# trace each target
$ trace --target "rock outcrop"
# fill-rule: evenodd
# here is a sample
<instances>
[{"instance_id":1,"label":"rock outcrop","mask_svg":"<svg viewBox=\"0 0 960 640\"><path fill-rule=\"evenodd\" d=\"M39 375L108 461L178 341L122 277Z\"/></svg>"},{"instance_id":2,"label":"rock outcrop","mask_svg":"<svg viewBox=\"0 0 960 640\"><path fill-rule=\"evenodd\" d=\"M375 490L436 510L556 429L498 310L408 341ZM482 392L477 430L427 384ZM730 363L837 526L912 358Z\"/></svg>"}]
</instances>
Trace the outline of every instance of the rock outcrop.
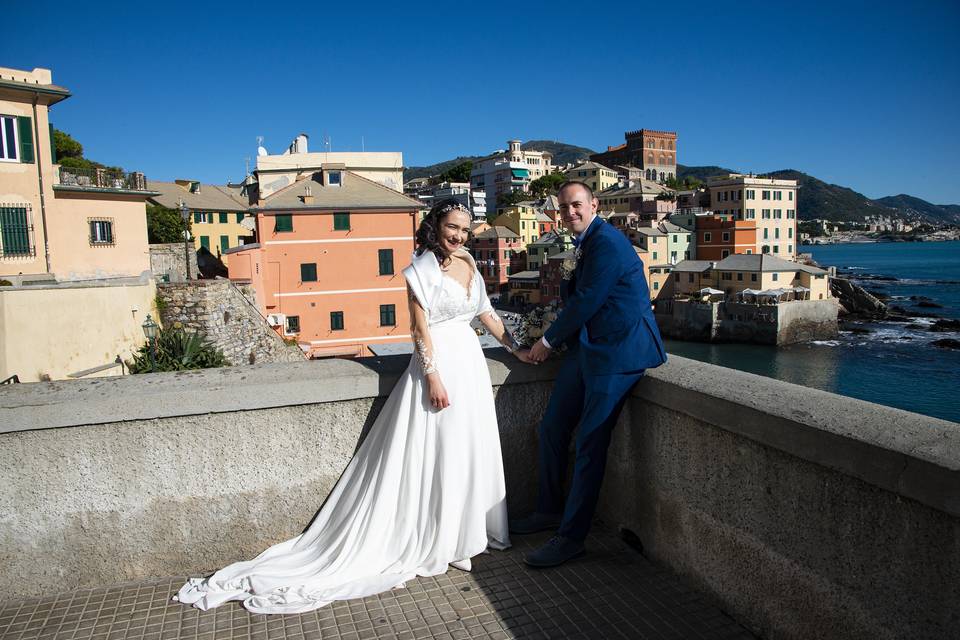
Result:
<instances>
[{"instance_id":1,"label":"rock outcrop","mask_svg":"<svg viewBox=\"0 0 960 640\"><path fill-rule=\"evenodd\" d=\"M831 292L833 296L839 299L842 308L847 314L864 318L879 319L885 318L888 314L887 306L876 297L861 287L846 279L840 278L831 278L830 283Z\"/></svg>"}]
</instances>

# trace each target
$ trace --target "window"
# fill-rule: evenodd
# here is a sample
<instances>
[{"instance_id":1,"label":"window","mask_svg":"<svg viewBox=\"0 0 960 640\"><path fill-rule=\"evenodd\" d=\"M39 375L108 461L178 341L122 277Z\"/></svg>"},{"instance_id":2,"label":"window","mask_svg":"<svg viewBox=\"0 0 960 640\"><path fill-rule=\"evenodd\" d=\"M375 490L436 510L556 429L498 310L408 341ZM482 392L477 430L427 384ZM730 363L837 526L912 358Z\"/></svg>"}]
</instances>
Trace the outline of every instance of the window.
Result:
<instances>
[{"instance_id":1,"label":"window","mask_svg":"<svg viewBox=\"0 0 960 640\"><path fill-rule=\"evenodd\" d=\"M778 281L778 273L773 273L772 276L772 280L774 281Z\"/></svg>"},{"instance_id":2,"label":"window","mask_svg":"<svg viewBox=\"0 0 960 640\"><path fill-rule=\"evenodd\" d=\"M274 232L293 232L292 215L290 214L275 215L275 225Z\"/></svg>"},{"instance_id":3,"label":"window","mask_svg":"<svg viewBox=\"0 0 960 640\"><path fill-rule=\"evenodd\" d=\"M762 212L762 218L765 219L770 219L771 217L771 210L769 209L763 209Z\"/></svg>"},{"instance_id":4,"label":"window","mask_svg":"<svg viewBox=\"0 0 960 640\"><path fill-rule=\"evenodd\" d=\"M788 209L787 212L787 218L790 219L795 219L795 210L793 209Z\"/></svg>"},{"instance_id":5,"label":"window","mask_svg":"<svg viewBox=\"0 0 960 640\"><path fill-rule=\"evenodd\" d=\"M730 238L730 233L728 232L723 232L722 235L722 240L725 242L729 242Z\"/></svg>"},{"instance_id":6,"label":"window","mask_svg":"<svg viewBox=\"0 0 960 640\"><path fill-rule=\"evenodd\" d=\"M743 274L742 272L738 272L737 275L737 281L743 281Z\"/></svg>"},{"instance_id":7,"label":"window","mask_svg":"<svg viewBox=\"0 0 960 640\"><path fill-rule=\"evenodd\" d=\"M793 251L792 244L788 244L788 253L792 253Z\"/></svg>"},{"instance_id":8,"label":"window","mask_svg":"<svg viewBox=\"0 0 960 640\"><path fill-rule=\"evenodd\" d=\"M205 212L200 212L194 211L194 223L208 223L212 222L212 214Z\"/></svg>"},{"instance_id":9,"label":"window","mask_svg":"<svg viewBox=\"0 0 960 640\"><path fill-rule=\"evenodd\" d=\"M793 201L794 199L794 195L792 191L789 191L788 194L788 199L789 201Z\"/></svg>"},{"instance_id":10,"label":"window","mask_svg":"<svg viewBox=\"0 0 960 640\"><path fill-rule=\"evenodd\" d=\"M34 149L32 125L31 118L23 116L0 116L0 161L34 163Z\"/></svg>"},{"instance_id":11,"label":"window","mask_svg":"<svg viewBox=\"0 0 960 640\"><path fill-rule=\"evenodd\" d=\"M654 290L658 290L659 288L659 283L658 281L654 281L653 284L653 288Z\"/></svg>"},{"instance_id":12,"label":"window","mask_svg":"<svg viewBox=\"0 0 960 640\"><path fill-rule=\"evenodd\" d=\"M755 273L751 273L751 282L756 282L757 280L757 274Z\"/></svg>"},{"instance_id":13,"label":"window","mask_svg":"<svg viewBox=\"0 0 960 640\"><path fill-rule=\"evenodd\" d=\"M200 243L201 247L208 250L209 252L210 241L208 236L200 236Z\"/></svg>"},{"instance_id":14,"label":"window","mask_svg":"<svg viewBox=\"0 0 960 640\"><path fill-rule=\"evenodd\" d=\"M338 331L344 329L344 315L343 311L332 311L330 314L330 326L332 331Z\"/></svg>"},{"instance_id":15,"label":"window","mask_svg":"<svg viewBox=\"0 0 960 640\"><path fill-rule=\"evenodd\" d=\"M341 231L350 231L350 216L349 212L340 212L338 213L334 213L334 230Z\"/></svg>"},{"instance_id":16,"label":"window","mask_svg":"<svg viewBox=\"0 0 960 640\"><path fill-rule=\"evenodd\" d=\"M705 232L704 235L704 241L707 242L711 242L712 236L711 232Z\"/></svg>"},{"instance_id":17,"label":"window","mask_svg":"<svg viewBox=\"0 0 960 640\"><path fill-rule=\"evenodd\" d=\"M317 268L316 263L300 263L300 278L301 282L317 282Z\"/></svg>"},{"instance_id":18,"label":"window","mask_svg":"<svg viewBox=\"0 0 960 640\"><path fill-rule=\"evenodd\" d=\"M672 237L672 241L675 243L678 242L678 237L675 233Z\"/></svg>"},{"instance_id":19,"label":"window","mask_svg":"<svg viewBox=\"0 0 960 640\"><path fill-rule=\"evenodd\" d=\"M694 281L694 275L693 273L689 273L688 276L688 281L689 283L693 283Z\"/></svg>"},{"instance_id":20,"label":"window","mask_svg":"<svg viewBox=\"0 0 960 640\"><path fill-rule=\"evenodd\" d=\"M746 190L746 195L747 199L755 199L755 190L751 189L747 189L749 190Z\"/></svg>"},{"instance_id":21,"label":"window","mask_svg":"<svg viewBox=\"0 0 960 640\"><path fill-rule=\"evenodd\" d=\"M764 228L763 231L763 239L768 239L769 237L769 230L768 228Z\"/></svg>"},{"instance_id":22,"label":"window","mask_svg":"<svg viewBox=\"0 0 960 640\"><path fill-rule=\"evenodd\" d=\"M386 305L380 305L380 326L396 326L395 304L388 304Z\"/></svg>"},{"instance_id":23,"label":"window","mask_svg":"<svg viewBox=\"0 0 960 640\"><path fill-rule=\"evenodd\" d=\"M770 253L770 247L767 245L763 245L762 248L762 253L765 254L766 254Z\"/></svg>"},{"instance_id":24,"label":"window","mask_svg":"<svg viewBox=\"0 0 960 640\"><path fill-rule=\"evenodd\" d=\"M773 194L773 199L776 200L783 200L783 191L774 191Z\"/></svg>"},{"instance_id":25,"label":"window","mask_svg":"<svg viewBox=\"0 0 960 640\"><path fill-rule=\"evenodd\" d=\"M112 245L114 242L111 220L102 219L100 220L89 220L90 235L89 238L91 245Z\"/></svg>"},{"instance_id":26,"label":"window","mask_svg":"<svg viewBox=\"0 0 960 640\"><path fill-rule=\"evenodd\" d=\"M219 223L227 223L228 221L228 213L224 212L219 212L218 217Z\"/></svg>"},{"instance_id":27,"label":"window","mask_svg":"<svg viewBox=\"0 0 960 640\"><path fill-rule=\"evenodd\" d=\"M32 242L33 229L30 223L30 205L10 206L0 206L0 256L34 256L34 248Z\"/></svg>"},{"instance_id":28,"label":"window","mask_svg":"<svg viewBox=\"0 0 960 640\"><path fill-rule=\"evenodd\" d=\"M221 253L226 252L229 248L229 235L220 235L220 249Z\"/></svg>"},{"instance_id":29,"label":"window","mask_svg":"<svg viewBox=\"0 0 960 640\"><path fill-rule=\"evenodd\" d=\"M329 171L327 175L328 177L327 182L328 186L341 186L341 171Z\"/></svg>"},{"instance_id":30,"label":"window","mask_svg":"<svg viewBox=\"0 0 960 640\"><path fill-rule=\"evenodd\" d=\"M238 223L242 222L243 219L245 214L242 212L238 212L240 213L236 213L236 222Z\"/></svg>"},{"instance_id":31,"label":"window","mask_svg":"<svg viewBox=\"0 0 960 640\"><path fill-rule=\"evenodd\" d=\"M755 209L749 208L750 209L746 209L746 218L749 219L755 219Z\"/></svg>"},{"instance_id":32,"label":"window","mask_svg":"<svg viewBox=\"0 0 960 640\"><path fill-rule=\"evenodd\" d=\"M379 275L394 275L394 268L393 249L378 249L379 271Z\"/></svg>"},{"instance_id":33,"label":"window","mask_svg":"<svg viewBox=\"0 0 960 640\"><path fill-rule=\"evenodd\" d=\"M773 252L774 254L778 254L779 252L779 245L774 245L773 248Z\"/></svg>"},{"instance_id":34,"label":"window","mask_svg":"<svg viewBox=\"0 0 960 640\"><path fill-rule=\"evenodd\" d=\"M723 280L732 280L732 273L730 272L723 272L721 276Z\"/></svg>"},{"instance_id":35,"label":"window","mask_svg":"<svg viewBox=\"0 0 960 640\"><path fill-rule=\"evenodd\" d=\"M729 256L730 255L730 251L725 249L721 251L721 258L725 258Z\"/></svg>"},{"instance_id":36,"label":"window","mask_svg":"<svg viewBox=\"0 0 960 640\"><path fill-rule=\"evenodd\" d=\"M774 209L773 211L773 215L774 219L782 219L782 210L780 209Z\"/></svg>"},{"instance_id":37,"label":"window","mask_svg":"<svg viewBox=\"0 0 960 640\"><path fill-rule=\"evenodd\" d=\"M763 190L761 199L764 200L770 200L771 198L771 192L768 190Z\"/></svg>"},{"instance_id":38,"label":"window","mask_svg":"<svg viewBox=\"0 0 960 640\"><path fill-rule=\"evenodd\" d=\"M774 234L775 239L779 239L780 237L780 231L779 227L777 228L775 228L774 230L775 236Z\"/></svg>"},{"instance_id":39,"label":"window","mask_svg":"<svg viewBox=\"0 0 960 640\"><path fill-rule=\"evenodd\" d=\"M655 251L653 252L652 253L652 260L656 261L657 259L657 252Z\"/></svg>"},{"instance_id":40,"label":"window","mask_svg":"<svg viewBox=\"0 0 960 640\"><path fill-rule=\"evenodd\" d=\"M285 322L285 333L289 334L300 333L300 325L299 316L287 316Z\"/></svg>"}]
</instances>

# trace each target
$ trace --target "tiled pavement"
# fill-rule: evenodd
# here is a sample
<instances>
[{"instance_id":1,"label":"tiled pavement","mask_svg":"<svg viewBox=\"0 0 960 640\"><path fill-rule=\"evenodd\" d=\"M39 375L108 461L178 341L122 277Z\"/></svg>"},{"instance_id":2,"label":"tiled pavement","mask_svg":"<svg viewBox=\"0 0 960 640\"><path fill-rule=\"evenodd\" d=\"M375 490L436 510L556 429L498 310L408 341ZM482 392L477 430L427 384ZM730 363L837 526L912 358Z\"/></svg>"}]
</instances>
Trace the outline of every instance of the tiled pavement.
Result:
<instances>
[{"instance_id":1,"label":"tiled pavement","mask_svg":"<svg viewBox=\"0 0 960 640\"><path fill-rule=\"evenodd\" d=\"M356 601L340 602L307 614L276 616L252 615L235 602L205 613L169 600L184 581L183 576L53 595L46 597L0 604L0 639L11 640L59 638L75 640L264 639L291 639L358 640L372 638L420 639L501 638L537 638L748 639L754 637L704 598L681 583L674 575L656 568L612 533L594 530L586 556L557 569L535 571L524 566L521 555L548 536L516 537L512 550L476 557L471 574L451 568L446 575L412 581L405 588Z\"/></svg>"}]
</instances>

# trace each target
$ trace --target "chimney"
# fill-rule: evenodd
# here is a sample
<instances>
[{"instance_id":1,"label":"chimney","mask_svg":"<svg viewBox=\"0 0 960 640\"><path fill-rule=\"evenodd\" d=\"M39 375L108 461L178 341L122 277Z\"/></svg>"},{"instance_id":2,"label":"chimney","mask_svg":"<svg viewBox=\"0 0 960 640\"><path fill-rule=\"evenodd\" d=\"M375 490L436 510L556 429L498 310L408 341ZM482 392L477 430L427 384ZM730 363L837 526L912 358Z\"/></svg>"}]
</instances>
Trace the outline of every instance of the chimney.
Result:
<instances>
[{"instance_id":1,"label":"chimney","mask_svg":"<svg viewBox=\"0 0 960 640\"><path fill-rule=\"evenodd\" d=\"M314 198L312 194L312 190L310 185L306 185L304 193L301 197L302 202L305 204L311 204L314 202Z\"/></svg>"}]
</instances>

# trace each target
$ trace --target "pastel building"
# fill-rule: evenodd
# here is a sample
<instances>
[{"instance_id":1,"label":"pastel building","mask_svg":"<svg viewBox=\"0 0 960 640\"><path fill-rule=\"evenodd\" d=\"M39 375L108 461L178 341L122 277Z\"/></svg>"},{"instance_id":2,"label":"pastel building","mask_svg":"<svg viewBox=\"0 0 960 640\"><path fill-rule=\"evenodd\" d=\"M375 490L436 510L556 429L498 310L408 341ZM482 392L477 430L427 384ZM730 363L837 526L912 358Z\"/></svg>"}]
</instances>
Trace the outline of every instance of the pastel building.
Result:
<instances>
[{"instance_id":1,"label":"pastel building","mask_svg":"<svg viewBox=\"0 0 960 640\"><path fill-rule=\"evenodd\" d=\"M548 232L534 242L527 245L526 270L538 271L542 269L550 256L570 250L573 247L571 235L564 233Z\"/></svg>"},{"instance_id":2,"label":"pastel building","mask_svg":"<svg viewBox=\"0 0 960 640\"><path fill-rule=\"evenodd\" d=\"M0 286L0 381L16 375L21 382L120 373L114 358L127 359L144 340L141 325L155 298L155 283L151 278L144 200L151 195L145 175L114 170L71 168L57 164L49 108L72 96L70 91L53 83L51 70L37 68L30 71L0 68L0 278L5 286Z\"/></svg>"},{"instance_id":3,"label":"pastel building","mask_svg":"<svg viewBox=\"0 0 960 640\"><path fill-rule=\"evenodd\" d=\"M668 196L674 193L671 189L650 180L641 179L636 181L623 181L595 194L599 201L600 206L605 210L616 212L640 212L645 202L653 201L659 196Z\"/></svg>"},{"instance_id":4,"label":"pastel building","mask_svg":"<svg viewBox=\"0 0 960 640\"><path fill-rule=\"evenodd\" d=\"M497 199L500 194L516 191L529 191L529 182L553 172L552 154L545 151L522 150L520 140L509 140L507 149L498 151L475 162L471 173L471 187L475 190L483 190L486 194L486 205L489 211L497 208Z\"/></svg>"},{"instance_id":5,"label":"pastel building","mask_svg":"<svg viewBox=\"0 0 960 640\"><path fill-rule=\"evenodd\" d=\"M281 154L269 154L263 146L258 147L255 174L261 198L265 198L307 176L320 171L323 165L334 164L342 164L345 170L399 192L403 192L403 157L401 152L357 152L331 151L328 139L327 150L319 151L310 151L308 147L309 137L306 133L300 133Z\"/></svg>"},{"instance_id":6,"label":"pastel building","mask_svg":"<svg viewBox=\"0 0 960 640\"><path fill-rule=\"evenodd\" d=\"M520 235L505 226L493 226L474 235L471 241L471 251L476 261L488 294L495 295L506 293L508 285L508 278L512 271L511 264L513 257L524 249Z\"/></svg>"},{"instance_id":7,"label":"pastel building","mask_svg":"<svg viewBox=\"0 0 960 640\"><path fill-rule=\"evenodd\" d=\"M721 260L729 256L739 254L751 254L758 253L757 242L758 228L755 220L744 220L732 219L729 214L724 215L709 215L696 217L696 257L703 260Z\"/></svg>"},{"instance_id":8,"label":"pastel building","mask_svg":"<svg viewBox=\"0 0 960 640\"><path fill-rule=\"evenodd\" d=\"M499 215L491 222L491 226L505 226L521 237L524 246L536 241L540 234L541 225L547 222L540 217L540 210L535 201L525 201L497 209Z\"/></svg>"},{"instance_id":9,"label":"pastel building","mask_svg":"<svg viewBox=\"0 0 960 640\"><path fill-rule=\"evenodd\" d=\"M725 177L711 178L708 182L710 197L710 207L715 213L735 220L753 223L757 229L753 253L769 253L788 260L796 257L797 233L797 181L755 177L751 175L731 174Z\"/></svg>"},{"instance_id":10,"label":"pastel building","mask_svg":"<svg viewBox=\"0 0 960 640\"><path fill-rule=\"evenodd\" d=\"M619 183L619 176L617 172L601 164L591 161L586 161L564 171L565 179L581 182L587 185L596 193Z\"/></svg>"},{"instance_id":11,"label":"pastel building","mask_svg":"<svg viewBox=\"0 0 960 640\"><path fill-rule=\"evenodd\" d=\"M622 165L639 168L644 179L659 182L663 182L676 176L677 154L677 136L676 132L641 129L623 134L626 142L617 146L608 146L607 151L590 155L590 160L611 167Z\"/></svg>"},{"instance_id":12,"label":"pastel building","mask_svg":"<svg viewBox=\"0 0 960 640\"><path fill-rule=\"evenodd\" d=\"M734 297L748 290L756 292L786 290L794 290L794 299L822 300L831 298L827 271L814 267L778 258L769 254L742 254L730 256L718 262L699 260L684 261L673 269L674 289L677 294L688 295L697 295L701 289L708 287L723 291L729 297Z\"/></svg>"},{"instance_id":13,"label":"pastel building","mask_svg":"<svg viewBox=\"0 0 960 640\"><path fill-rule=\"evenodd\" d=\"M173 182L150 181L150 188L160 193L148 200L153 204L172 209L180 209L182 203L187 207L191 221L192 238L195 249L205 248L215 255L221 255L228 250L254 241L254 225L252 219L244 223L250 203L243 186L203 184L195 180L177 180Z\"/></svg>"},{"instance_id":14,"label":"pastel building","mask_svg":"<svg viewBox=\"0 0 960 640\"><path fill-rule=\"evenodd\" d=\"M260 311L285 337L296 339L311 357L371 355L367 345L410 341L405 279L401 273L412 254L420 204L396 191L347 170L343 164L323 164L320 170L258 201L249 211L255 218L258 242L226 251L230 279L253 282Z\"/></svg>"}]
</instances>

